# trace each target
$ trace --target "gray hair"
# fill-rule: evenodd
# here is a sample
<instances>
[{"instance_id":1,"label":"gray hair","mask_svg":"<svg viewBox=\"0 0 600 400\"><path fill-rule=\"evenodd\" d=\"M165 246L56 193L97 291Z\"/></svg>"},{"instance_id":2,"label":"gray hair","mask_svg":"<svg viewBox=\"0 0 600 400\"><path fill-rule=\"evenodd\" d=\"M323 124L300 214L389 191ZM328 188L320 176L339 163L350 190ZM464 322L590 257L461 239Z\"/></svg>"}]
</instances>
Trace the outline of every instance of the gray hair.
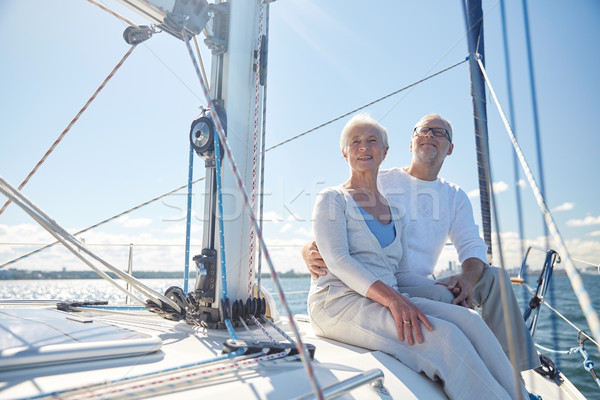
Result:
<instances>
[{"instance_id":1,"label":"gray hair","mask_svg":"<svg viewBox=\"0 0 600 400\"><path fill-rule=\"evenodd\" d=\"M438 119L442 121L447 125L449 136L450 141L452 144L453 135L452 126L450 122L451 121L449 121L438 114L430 114L423 116L415 125L413 129L417 128L416 127L421 125L422 121L429 118L433 118Z\"/></svg>"},{"instance_id":2,"label":"gray hair","mask_svg":"<svg viewBox=\"0 0 600 400\"><path fill-rule=\"evenodd\" d=\"M388 137L386 129L382 126L374 119L368 114L362 113L363 114L358 114L353 117L347 122L342 131L340 139L340 144L343 151L348 145L349 134L356 126L361 125L367 125L369 128L369 130L373 130L379 133L382 139L383 144L385 149L389 149Z\"/></svg>"}]
</instances>

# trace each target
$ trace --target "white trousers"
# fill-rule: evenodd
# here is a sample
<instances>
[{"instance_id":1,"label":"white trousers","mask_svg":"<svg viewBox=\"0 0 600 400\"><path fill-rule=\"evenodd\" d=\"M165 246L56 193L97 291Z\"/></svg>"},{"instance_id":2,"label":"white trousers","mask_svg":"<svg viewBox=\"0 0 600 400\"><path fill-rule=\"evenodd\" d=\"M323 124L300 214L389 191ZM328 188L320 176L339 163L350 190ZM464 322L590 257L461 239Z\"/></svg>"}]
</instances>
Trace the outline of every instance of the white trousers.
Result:
<instances>
[{"instance_id":1,"label":"white trousers","mask_svg":"<svg viewBox=\"0 0 600 400\"><path fill-rule=\"evenodd\" d=\"M517 364L520 371L536 368L540 365L539 357L532 339L526 327L508 276L502 269L495 267L486 267L481 278L473 289L474 303L481 308L481 316L486 324L499 341L508 358L509 350L511 344L515 351ZM398 290L413 297L422 297L444 302L451 303L454 297L444 286L436 285L424 287L402 287ZM507 308L503 308L500 286L500 276L504 280L507 290ZM508 336L503 312L508 312L510 323L509 328L513 337L512 343Z\"/></svg>"},{"instance_id":2,"label":"white trousers","mask_svg":"<svg viewBox=\"0 0 600 400\"><path fill-rule=\"evenodd\" d=\"M430 332L423 326L424 343L409 345L407 341L400 342L394 319L387 308L347 288L341 296L339 288L335 288L336 294L332 295L327 291L312 295L309 301L309 311L313 328L316 334L368 349L381 351L390 354L415 371L424 373L432 380L440 379L449 398L458 400L471 399L517 399L516 390L520 391L525 400L529 397L519 379L515 385L512 367L495 337L476 312L462 307L422 298L411 298L415 305L425 313L434 327L434 331Z\"/></svg>"}]
</instances>

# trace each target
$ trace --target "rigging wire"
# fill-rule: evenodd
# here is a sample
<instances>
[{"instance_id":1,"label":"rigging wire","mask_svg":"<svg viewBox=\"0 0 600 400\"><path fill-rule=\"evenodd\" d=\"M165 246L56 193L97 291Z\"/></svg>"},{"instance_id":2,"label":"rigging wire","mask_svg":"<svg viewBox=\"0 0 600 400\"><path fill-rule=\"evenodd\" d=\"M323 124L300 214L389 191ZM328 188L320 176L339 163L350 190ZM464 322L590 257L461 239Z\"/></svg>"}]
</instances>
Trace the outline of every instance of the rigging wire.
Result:
<instances>
[{"instance_id":1,"label":"rigging wire","mask_svg":"<svg viewBox=\"0 0 600 400\"><path fill-rule=\"evenodd\" d=\"M515 116L512 91L512 80L510 64L510 55L508 45L507 29L504 0L500 0L501 21L505 64L507 87L507 93L509 117L510 124L513 128L513 131L516 131L516 125L514 120ZM515 188L517 208L517 217L521 258L521 260L525 258L523 215L521 197L521 189L518 183L520 179L519 166L517 154L513 153L513 164Z\"/></svg>"},{"instance_id":2,"label":"rigging wire","mask_svg":"<svg viewBox=\"0 0 600 400\"><path fill-rule=\"evenodd\" d=\"M116 281L95 266L91 261L84 257L81 252L103 265L141 293L156 302L162 301L177 310L181 308L171 300L155 291L131 276L116 268L87 249L81 242L71 235L16 189L10 185L7 181L0 177L0 191L20 207L78 258L90 267L102 277L127 295L144 305L145 303L128 291L120 286Z\"/></svg>"},{"instance_id":3,"label":"rigging wire","mask_svg":"<svg viewBox=\"0 0 600 400\"><path fill-rule=\"evenodd\" d=\"M281 142L268 148L267 152L315 131L341 119L354 113L370 106L395 95L419 84L456 67L468 61L468 56L467 58L439 71L397 90L370 102L323 123L317 126Z\"/></svg>"},{"instance_id":4,"label":"rigging wire","mask_svg":"<svg viewBox=\"0 0 600 400\"><path fill-rule=\"evenodd\" d=\"M75 236L82 234L107 223L126 215L143 207L153 203L178 191L187 187L187 184L179 187L154 198L104 220L77 232L72 235ZM28 253L10 261L0 265L0 269L17 262L44 250L54 246L61 242L56 241ZM194 184L205 179L204 176L192 182Z\"/></svg>"},{"instance_id":5,"label":"rigging wire","mask_svg":"<svg viewBox=\"0 0 600 400\"><path fill-rule=\"evenodd\" d=\"M310 129L292 137L282 141L264 150L264 139L263 142L263 148L261 156L264 158L264 154L269 151L275 149L291 142L328 125L358 111L384 100L436 76L452 69L468 61L468 58L465 59L426 77L357 108L335 118ZM93 225L72 234L77 235L81 234L105 224L157 201L187 187L187 184L179 187L129 209ZM12 260L0 265L0 269L54 246L60 242L57 241L32 251ZM191 182L194 184L205 179L205 176ZM266 113L266 107L263 107L263 113ZM259 251L263 251L259 246Z\"/></svg>"},{"instance_id":6,"label":"rigging wire","mask_svg":"<svg viewBox=\"0 0 600 400\"><path fill-rule=\"evenodd\" d=\"M504 112L501 106L483 65L479 59L478 61L479 65L487 85L505 126L508 134L515 150L518 156L522 167L532 189L537 202L544 216L545 223L552 235L559 252L565 258L565 268L572 287L589 326L592 332L592 335L597 341L600 336L600 321L596 312L593 307L589 295L584 286L580 275L575 267L562 237L542 194L537 184L532 172L516 139Z\"/></svg>"},{"instance_id":7,"label":"rigging wire","mask_svg":"<svg viewBox=\"0 0 600 400\"><path fill-rule=\"evenodd\" d=\"M540 192L545 202L547 201L545 185L541 145L541 139L538 112L535 78L533 71L533 62L528 11L526 0L522 0L523 15L528 69L530 88L534 132L538 169ZM546 250L550 249L550 240L547 222L544 221L545 217L542 214L542 224ZM551 328L555 342L555 347L559 347L559 343L556 321L553 317L551 320ZM554 298L554 289L553 285L549 285L549 296L552 301ZM561 369L558 361L557 368Z\"/></svg>"},{"instance_id":8,"label":"rigging wire","mask_svg":"<svg viewBox=\"0 0 600 400\"><path fill-rule=\"evenodd\" d=\"M500 8L503 44L505 66L506 74L509 114L511 127L515 128L514 115L515 117L512 92L512 80L510 64L510 54L508 44L507 29L504 0L500 0ZM518 184L520 177L518 159L517 155L513 152L513 165L515 188L517 211L518 231L521 259L525 259L523 214L521 198L521 190ZM494 192L492 189L492 196L494 208L494 218L497 230L500 232L497 216L496 204ZM501 246L500 235L498 232L498 247L501 258L502 252ZM523 279L527 279L527 271L525 268ZM527 292L523 291L523 299L525 302L526 293ZM528 341L528 347L532 345ZM528 348L529 355L531 349Z\"/></svg>"},{"instance_id":9,"label":"rigging wire","mask_svg":"<svg viewBox=\"0 0 600 400\"><path fill-rule=\"evenodd\" d=\"M40 160L33 169L19 186L18 189L20 191L24 187L62 140L72 127L95 99L100 92L106 85L131 54L136 47L134 44L125 54L88 100L71 121L65 129L59 136ZM0 215L3 213L11 202L9 198L0 210Z\"/></svg>"}]
</instances>

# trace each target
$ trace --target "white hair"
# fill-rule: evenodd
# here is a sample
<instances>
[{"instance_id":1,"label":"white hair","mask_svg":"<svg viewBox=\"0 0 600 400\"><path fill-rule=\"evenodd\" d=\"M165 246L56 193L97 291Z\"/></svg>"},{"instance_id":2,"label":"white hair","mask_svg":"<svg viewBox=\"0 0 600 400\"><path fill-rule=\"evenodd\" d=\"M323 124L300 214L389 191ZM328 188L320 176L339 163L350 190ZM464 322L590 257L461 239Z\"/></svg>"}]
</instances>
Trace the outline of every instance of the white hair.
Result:
<instances>
[{"instance_id":1,"label":"white hair","mask_svg":"<svg viewBox=\"0 0 600 400\"><path fill-rule=\"evenodd\" d=\"M368 114L362 113L363 114L358 114L353 117L347 122L342 131L340 139L340 143L342 150L345 150L348 145L349 135L354 128L359 125L366 125L370 127L370 131L372 129L380 134L384 147L387 150L389 147L388 138L386 129Z\"/></svg>"}]
</instances>

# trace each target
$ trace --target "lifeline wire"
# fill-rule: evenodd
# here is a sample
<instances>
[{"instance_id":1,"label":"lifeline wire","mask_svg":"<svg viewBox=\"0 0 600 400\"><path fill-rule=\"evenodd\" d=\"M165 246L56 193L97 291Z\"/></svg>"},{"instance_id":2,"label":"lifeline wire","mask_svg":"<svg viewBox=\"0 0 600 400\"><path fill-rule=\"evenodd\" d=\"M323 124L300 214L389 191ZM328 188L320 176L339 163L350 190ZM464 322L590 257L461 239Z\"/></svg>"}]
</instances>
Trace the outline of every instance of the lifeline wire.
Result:
<instances>
[{"instance_id":1,"label":"lifeline wire","mask_svg":"<svg viewBox=\"0 0 600 400\"><path fill-rule=\"evenodd\" d=\"M489 79L481 60L478 59L479 66L503 121L511 141L520 161L525 174L532 189L537 202L543 214L545 222L558 248L558 253L565 256L565 268L571 284L594 338L600 338L600 321L596 312L593 307L588 293L585 289L579 273L574 265L567 248L549 209L548 208L522 151L510 126Z\"/></svg>"},{"instance_id":2,"label":"lifeline wire","mask_svg":"<svg viewBox=\"0 0 600 400\"><path fill-rule=\"evenodd\" d=\"M187 185L183 185L175 189L136 206L111 217L93 225L77 232L73 234L74 237L121 217L159 200L172 194L182 189L187 187ZM19 261L53 246L61 242L56 241L56 242L51 243L10 261L0 265L0 269L7 266ZM202 177L192 182L194 184L205 179L206 178Z\"/></svg>"},{"instance_id":3,"label":"lifeline wire","mask_svg":"<svg viewBox=\"0 0 600 400\"><path fill-rule=\"evenodd\" d=\"M18 187L19 192L25 185L45 161L80 117L86 110L91 103L123 64L136 47L134 44L126 53L109 74L72 120L65 129L59 136L25 179ZM0 215L2 214L11 202L10 198L0 210Z\"/></svg>"},{"instance_id":4,"label":"lifeline wire","mask_svg":"<svg viewBox=\"0 0 600 400\"><path fill-rule=\"evenodd\" d=\"M297 339L298 350L301 355L301 359L307 371L308 376L315 393L320 400L324 397L314 374L310 359L304 346L298 329L293 319L293 315L285 299L284 293L263 238L262 232L259 227L255 215L249 207L249 202L247 193L238 171L237 165L231 153L223 127L219 116L216 111L214 103L208 91L206 84L201 76L200 71L195 59L187 36L185 36L185 42L193 63L205 97L209 106L209 110L215 125L217 135L224 147L224 152L229 161L236 183L244 201L244 207L248 213L257 235L260 244L264 251L266 261L270 269L273 280L277 289L280 294L280 299L289 319L291 327Z\"/></svg>"},{"instance_id":5,"label":"lifeline wire","mask_svg":"<svg viewBox=\"0 0 600 400\"><path fill-rule=\"evenodd\" d=\"M0 191L15 202L38 223L65 246L69 250L76 256L107 280L121 290L132 296L134 296L125 290L106 274L98 269L80 253L84 253L93 259L102 264L125 281L131 284L136 289L149 298L157 302L159 298L177 310L181 310L179 306L171 300L155 291L143 284L133 277L121 271L100 258L90 251L80 242L59 225L21 193L10 185L4 178L0 177ZM70 244L74 245L79 251L76 251Z\"/></svg>"}]
</instances>

